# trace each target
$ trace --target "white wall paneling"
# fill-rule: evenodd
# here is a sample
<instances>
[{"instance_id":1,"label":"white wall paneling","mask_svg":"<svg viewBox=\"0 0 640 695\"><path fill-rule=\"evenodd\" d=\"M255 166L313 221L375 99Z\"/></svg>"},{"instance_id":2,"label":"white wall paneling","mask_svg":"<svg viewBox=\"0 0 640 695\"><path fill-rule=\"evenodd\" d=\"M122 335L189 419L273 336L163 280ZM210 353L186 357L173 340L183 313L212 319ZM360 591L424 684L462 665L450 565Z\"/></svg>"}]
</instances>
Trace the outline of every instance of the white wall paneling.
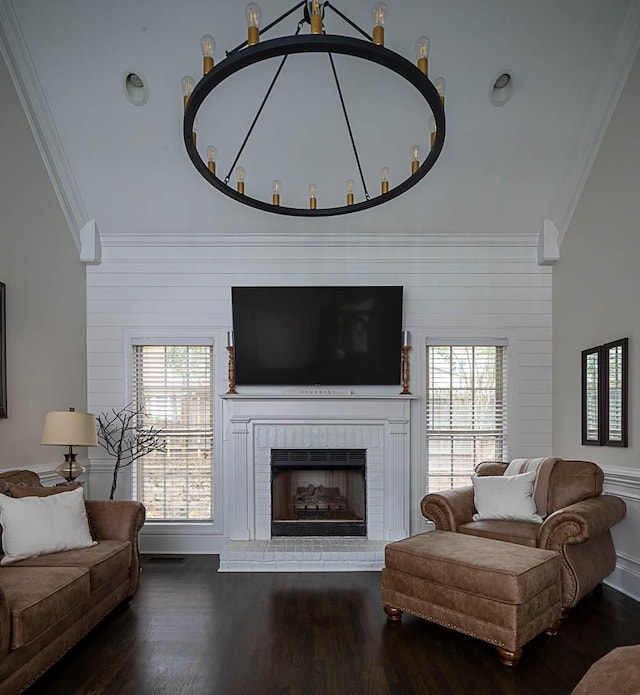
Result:
<instances>
[{"instance_id":1,"label":"white wall paneling","mask_svg":"<svg viewBox=\"0 0 640 695\"><path fill-rule=\"evenodd\" d=\"M410 486L411 531L425 528L417 507L425 489L424 410L424 341L429 337L495 337L508 339L510 366L510 456L534 456L551 454L551 268L537 265L537 236L451 236L399 234L342 235L315 234L307 223L300 235L256 236L151 237L114 235L104 238L102 264L87 267L87 317L89 409L95 413L126 403L128 390L127 353L132 337L216 337L216 392L223 395L227 389L226 331L232 327L230 287L246 285L404 285L404 327L412 331L411 389L418 399L411 401ZM226 421L216 420L216 470L229 486L251 486L254 480L244 478L237 448L231 460L225 460L220 441L229 434ZM227 537L229 519L222 508L221 533ZM175 542L191 543L184 535ZM223 410L218 400L216 418ZM371 389L354 389L356 395Z\"/></svg>"},{"instance_id":2,"label":"white wall paneling","mask_svg":"<svg viewBox=\"0 0 640 695\"><path fill-rule=\"evenodd\" d=\"M640 528L640 470L622 467L605 466L605 481L604 486L605 492L622 498L627 506L627 513L625 518L612 529L612 533L617 555L617 562L616 569L604 582L639 601L640 599L640 548L638 542L638 528Z\"/></svg>"}]
</instances>

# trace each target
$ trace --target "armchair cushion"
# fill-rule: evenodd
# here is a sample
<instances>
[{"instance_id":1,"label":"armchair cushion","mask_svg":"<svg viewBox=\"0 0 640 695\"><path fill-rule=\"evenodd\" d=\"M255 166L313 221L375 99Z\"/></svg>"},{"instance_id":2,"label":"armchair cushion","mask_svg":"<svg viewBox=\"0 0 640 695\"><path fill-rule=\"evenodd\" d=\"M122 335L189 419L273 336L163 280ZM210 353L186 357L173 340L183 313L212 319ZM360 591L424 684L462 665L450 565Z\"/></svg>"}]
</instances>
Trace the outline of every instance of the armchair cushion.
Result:
<instances>
[{"instance_id":1,"label":"armchair cushion","mask_svg":"<svg viewBox=\"0 0 640 695\"><path fill-rule=\"evenodd\" d=\"M473 521L477 521L493 519L541 522L542 518L538 514L533 496L536 473L531 472L509 476L472 476L472 482L474 490L474 503L477 511L473 516Z\"/></svg>"},{"instance_id":2,"label":"armchair cushion","mask_svg":"<svg viewBox=\"0 0 640 695\"><path fill-rule=\"evenodd\" d=\"M511 520L484 520L482 521L475 521L457 526L459 533L514 543L530 547L537 547L538 534L542 524L535 522L527 522Z\"/></svg>"}]
</instances>

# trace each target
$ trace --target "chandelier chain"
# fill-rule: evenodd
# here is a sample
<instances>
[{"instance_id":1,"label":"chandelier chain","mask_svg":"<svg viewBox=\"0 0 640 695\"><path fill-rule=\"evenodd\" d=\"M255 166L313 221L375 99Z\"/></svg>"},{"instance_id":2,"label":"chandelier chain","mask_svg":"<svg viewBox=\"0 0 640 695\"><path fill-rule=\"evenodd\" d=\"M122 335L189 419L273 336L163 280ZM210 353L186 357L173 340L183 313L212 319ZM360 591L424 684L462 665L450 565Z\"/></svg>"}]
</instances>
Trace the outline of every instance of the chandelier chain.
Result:
<instances>
[{"instance_id":1,"label":"chandelier chain","mask_svg":"<svg viewBox=\"0 0 640 695\"><path fill-rule=\"evenodd\" d=\"M258 120L282 70L287 60L288 55L284 55L282 59L253 120L233 162L224 180L224 184L228 184L234 169L240 158ZM298 35L304 23L304 20L299 20L296 31L294 35Z\"/></svg>"},{"instance_id":2,"label":"chandelier chain","mask_svg":"<svg viewBox=\"0 0 640 695\"><path fill-rule=\"evenodd\" d=\"M346 107L332 54L328 53L329 58L341 105L345 119L348 132L362 185L364 190L365 198L368 202L370 198L365 181L361 165L360 160L352 130L350 121Z\"/></svg>"},{"instance_id":3,"label":"chandelier chain","mask_svg":"<svg viewBox=\"0 0 640 695\"><path fill-rule=\"evenodd\" d=\"M372 41L372 36L368 34L359 26L340 11L327 0L324 4L324 7L328 7L330 9L340 17L369 41Z\"/></svg>"}]
</instances>

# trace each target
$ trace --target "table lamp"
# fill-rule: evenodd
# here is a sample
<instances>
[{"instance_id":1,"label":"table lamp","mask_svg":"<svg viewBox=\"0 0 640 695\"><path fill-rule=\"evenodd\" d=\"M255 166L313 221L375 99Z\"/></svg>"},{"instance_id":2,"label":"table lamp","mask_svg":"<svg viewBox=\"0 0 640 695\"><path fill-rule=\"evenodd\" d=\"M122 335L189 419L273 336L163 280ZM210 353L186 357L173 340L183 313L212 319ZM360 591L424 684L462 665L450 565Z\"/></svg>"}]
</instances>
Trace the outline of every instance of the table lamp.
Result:
<instances>
[{"instance_id":1,"label":"table lamp","mask_svg":"<svg viewBox=\"0 0 640 695\"><path fill-rule=\"evenodd\" d=\"M96 424L96 420L94 414L77 412L72 407L67 411L52 411L47 413L45 420L41 441L41 445L55 445L68 447L68 451L65 455L65 460L56 468L56 472L70 483L86 470L76 460L76 454L73 450L73 446L98 446Z\"/></svg>"}]
</instances>

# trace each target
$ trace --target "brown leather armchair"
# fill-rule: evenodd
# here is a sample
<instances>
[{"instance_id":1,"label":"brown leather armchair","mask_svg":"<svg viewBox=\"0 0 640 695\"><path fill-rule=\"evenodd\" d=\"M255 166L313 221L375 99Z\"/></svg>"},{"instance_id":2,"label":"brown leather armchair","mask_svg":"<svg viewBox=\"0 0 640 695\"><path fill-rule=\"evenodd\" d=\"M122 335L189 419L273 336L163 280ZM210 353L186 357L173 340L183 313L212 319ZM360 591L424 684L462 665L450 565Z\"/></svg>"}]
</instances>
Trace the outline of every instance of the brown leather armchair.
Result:
<instances>
[{"instance_id":1,"label":"brown leather armchair","mask_svg":"<svg viewBox=\"0 0 640 695\"><path fill-rule=\"evenodd\" d=\"M616 558L610 528L624 518L627 509L624 501L614 496L602 494L604 475L602 469L593 462L571 460L557 460L550 474L547 502L548 516L541 522L505 520L471 520L475 512L473 486L468 486L426 495L421 502L421 510L424 517L434 522L437 529L496 539L533 547L555 550L561 557L562 604L565 611L569 610L586 594L597 586L615 567ZM476 468L476 475L503 475L508 464L499 462L482 462Z\"/></svg>"}]
</instances>

